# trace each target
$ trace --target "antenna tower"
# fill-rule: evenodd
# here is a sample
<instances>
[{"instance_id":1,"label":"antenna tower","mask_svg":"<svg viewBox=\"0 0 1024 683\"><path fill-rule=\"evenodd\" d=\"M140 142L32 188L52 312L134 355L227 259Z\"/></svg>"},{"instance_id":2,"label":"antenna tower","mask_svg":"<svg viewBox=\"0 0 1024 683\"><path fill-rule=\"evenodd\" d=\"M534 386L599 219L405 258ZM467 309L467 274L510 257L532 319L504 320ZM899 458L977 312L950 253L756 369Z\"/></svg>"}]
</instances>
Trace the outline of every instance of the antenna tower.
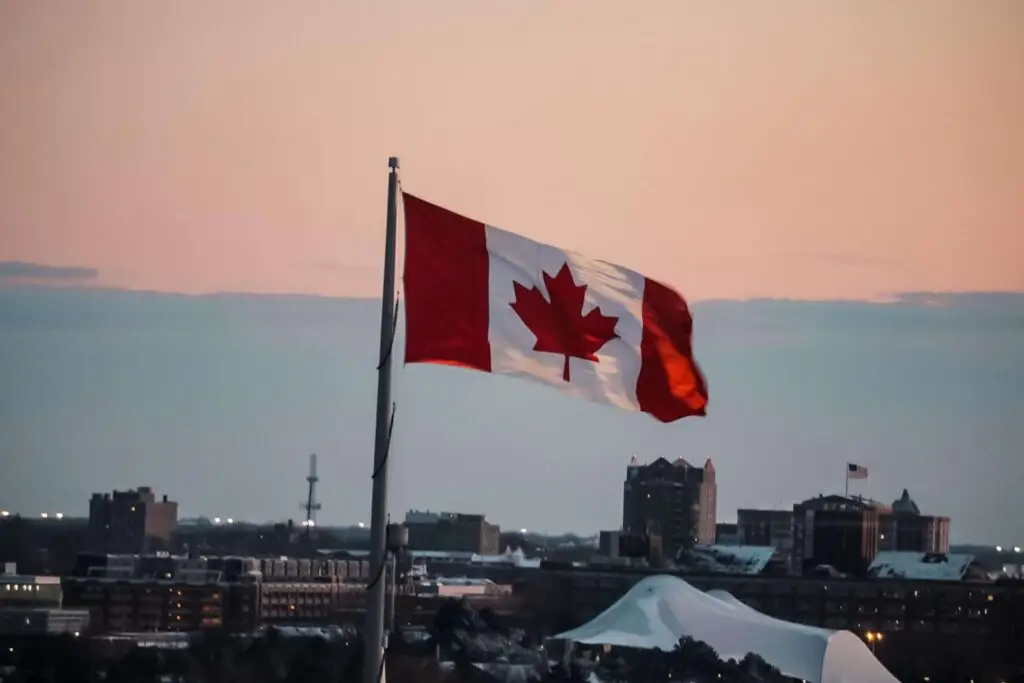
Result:
<instances>
[{"instance_id":1,"label":"antenna tower","mask_svg":"<svg viewBox=\"0 0 1024 683\"><path fill-rule=\"evenodd\" d=\"M319 480L317 473L317 455L313 452L309 457L309 473L306 479L308 486L307 500L301 504L302 509L306 511L306 518L304 524L308 533L315 524L315 518L316 512L320 510L321 506L316 497L316 485Z\"/></svg>"}]
</instances>

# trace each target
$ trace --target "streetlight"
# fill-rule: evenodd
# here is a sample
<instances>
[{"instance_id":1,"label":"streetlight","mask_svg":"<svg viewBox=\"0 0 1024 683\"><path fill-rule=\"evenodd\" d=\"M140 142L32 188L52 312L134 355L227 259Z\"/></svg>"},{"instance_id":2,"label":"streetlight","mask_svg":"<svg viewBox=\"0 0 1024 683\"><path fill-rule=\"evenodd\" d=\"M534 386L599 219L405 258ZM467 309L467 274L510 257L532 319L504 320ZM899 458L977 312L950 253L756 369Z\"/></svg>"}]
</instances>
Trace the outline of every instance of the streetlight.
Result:
<instances>
[{"instance_id":1,"label":"streetlight","mask_svg":"<svg viewBox=\"0 0 1024 683\"><path fill-rule=\"evenodd\" d=\"M1014 546L1014 552L1016 553L1020 553L1021 551L1021 547L1019 546Z\"/></svg>"},{"instance_id":2,"label":"streetlight","mask_svg":"<svg viewBox=\"0 0 1024 683\"><path fill-rule=\"evenodd\" d=\"M995 548L996 552L1000 552L999 553L1003 552L1003 547L998 545Z\"/></svg>"},{"instance_id":3,"label":"streetlight","mask_svg":"<svg viewBox=\"0 0 1024 683\"><path fill-rule=\"evenodd\" d=\"M219 524L221 523L221 519L220 517L216 517L213 519L213 523L215 524Z\"/></svg>"},{"instance_id":4,"label":"streetlight","mask_svg":"<svg viewBox=\"0 0 1024 683\"><path fill-rule=\"evenodd\" d=\"M884 635L880 632L874 632L868 631L865 635L866 639L870 645L872 653L874 654L876 647L876 643L880 642L884 639Z\"/></svg>"},{"instance_id":5,"label":"streetlight","mask_svg":"<svg viewBox=\"0 0 1024 683\"><path fill-rule=\"evenodd\" d=\"M64 516L63 513L58 512L55 516L59 520L63 519Z\"/></svg>"},{"instance_id":6,"label":"streetlight","mask_svg":"<svg viewBox=\"0 0 1024 683\"><path fill-rule=\"evenodd\" d=\"M4 510L0 511L0 516L4 517L8 517L10 514L11 513L7 510Z\"/></svg>"},{"instance_id":7,"label":"streetlight","mask_svg":"<svg viewBox=\"0 0 1024 683\"><path fill-rule=\"evenodd\" d=\"M233 524L234 522L235 521L231 518L228 518L227 521L228 524Z\"/></svg>"},{"instance_id":8,"label":"streetlight","mask_svg":"<svg viewBox=\"0 0 1024 683\"><path fill-rule=\"evenodd\" d=\"M43 519L47 519L48 517L48 513L43 512L42 514L41 512L41 518Z\"/></svg>"}]
</instances>

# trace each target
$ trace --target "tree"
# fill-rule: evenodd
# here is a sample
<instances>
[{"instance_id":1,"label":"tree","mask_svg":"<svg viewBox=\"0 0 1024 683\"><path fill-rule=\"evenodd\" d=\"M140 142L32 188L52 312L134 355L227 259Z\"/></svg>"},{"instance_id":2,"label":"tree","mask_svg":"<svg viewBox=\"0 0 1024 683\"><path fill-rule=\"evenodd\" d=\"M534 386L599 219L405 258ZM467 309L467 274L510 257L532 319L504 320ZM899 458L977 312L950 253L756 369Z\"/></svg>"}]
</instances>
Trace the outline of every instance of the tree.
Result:
<instances>
[{"instance_id":1,"label":"tree","mask_svg":"<svg viewBox=\"0 0 1024 683\"><path fill-rule=\"evenodd\" d=\"M631 683L645 683L658 680L672 680L693 681L697 683L784 683L788 680L778 670L756 654L748 654L739 662L722 660L716 651L706 643L684 636L672 651L624 649L603 658L598 673L599 677Z\"/></svg>"},{"instance_id":2,"label":"tree","mask_svg":"<svg viewBox=\"0 0 1024 683\"><path fill-rule=\"evenodd\" d=\"M141 648L135 647L109 668L106 679L111 683L158 683L161 679L161 675L166 668L166 662L158 650L150 648Z\"/></svg>"},{"instance_id":3,"label":"tree","mask_svg":"<svg viewBox=\"0 0 1024 683\"><path fill-rule=\"evenodd\" d=\"M237 640L225 631L212 630L195 632L190 640L188 650L191 674L191 678L199 683L232 683L237 675L237 659L241 647Z\"/></svg>"}]
</instances>

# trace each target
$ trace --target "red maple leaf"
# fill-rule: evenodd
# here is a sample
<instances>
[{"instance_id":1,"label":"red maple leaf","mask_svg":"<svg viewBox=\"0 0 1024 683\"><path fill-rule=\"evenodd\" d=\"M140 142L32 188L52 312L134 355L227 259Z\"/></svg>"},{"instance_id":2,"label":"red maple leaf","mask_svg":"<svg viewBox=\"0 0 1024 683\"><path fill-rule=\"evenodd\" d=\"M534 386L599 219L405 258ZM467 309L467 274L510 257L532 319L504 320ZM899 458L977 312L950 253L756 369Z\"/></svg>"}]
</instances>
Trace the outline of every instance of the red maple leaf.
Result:
<instances>
[{"instance_id":1,"label":"red maple leaf","mask_svg":"<svg viewBox=\"0 0 1024 683\"><path fill-rule=\"evenodd\" d=\"M577 285L568 267L565 263L554 278L543 271L544 282L550 297L550 302L536 286L528 289L518 282L513 282L516 300L509 305L537 338L533 351L554 353L564 355L563 380L570 381L569 358L574 357L599 363L596 353L609 341L618 337L615 331L618 318L603 315L597 307L584 316L582 312L587 285Z\"/></svg>"}]
</instances>

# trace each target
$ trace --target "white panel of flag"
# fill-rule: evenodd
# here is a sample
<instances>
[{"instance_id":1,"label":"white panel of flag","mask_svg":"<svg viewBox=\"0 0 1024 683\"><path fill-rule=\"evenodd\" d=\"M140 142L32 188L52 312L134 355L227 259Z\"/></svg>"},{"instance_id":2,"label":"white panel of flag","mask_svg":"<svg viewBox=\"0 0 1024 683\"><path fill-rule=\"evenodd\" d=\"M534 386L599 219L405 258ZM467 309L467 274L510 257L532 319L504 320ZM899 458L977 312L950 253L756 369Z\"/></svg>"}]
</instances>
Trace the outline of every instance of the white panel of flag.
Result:
<instances>
[{"instance_id":1,"label":"white panel of flag","mask_svg":"<svg viewBox=\"0 0 1024 683\"><path fill-rule=\"evenodd\" d=\"M866 467L851 463L848 463L847 468L847 479L866 479L868 476L868 470Z\"/></svg>"}]
</instances>

